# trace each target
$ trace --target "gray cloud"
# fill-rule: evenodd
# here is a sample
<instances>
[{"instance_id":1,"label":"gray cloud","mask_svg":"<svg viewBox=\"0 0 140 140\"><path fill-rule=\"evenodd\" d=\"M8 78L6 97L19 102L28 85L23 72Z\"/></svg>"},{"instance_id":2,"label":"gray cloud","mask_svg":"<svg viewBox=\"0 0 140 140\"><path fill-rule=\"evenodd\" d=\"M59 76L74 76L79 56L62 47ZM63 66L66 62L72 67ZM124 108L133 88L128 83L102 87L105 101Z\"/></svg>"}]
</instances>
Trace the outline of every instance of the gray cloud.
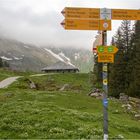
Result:
<instances>
[{"instance_id":1,"label":"gray cloud","mask_svg":"<svg viewBox=\"0 0 140 140\"><path fill-rule=\"evenodd\" d=\"M90 49L92 46L93 40L97 32L98 31L70 31L64 30L62 26L60 24L64 18L60 13L62 9L66 6L91 7L103 7L103 6L116 8L120 7L120 8L124 7L124 8L128 7L137 8L138 10L138 1L140 0L133 0L133 3L129 0L120 0L116 1L114 0L110 1L108 0L104 1L104 0L95 1L91 0L87 0L86 3L81 0L76 1L74 0L68 0L66 1L60 0L9 0L0 0L0 34L22 41L31 43L39 45L46 45L50 44L54 46L68 46L81 47ZM113 29L109 34L108 39L110 42L111 37L115 32L120 23L120 21L116 21L118 22L113 22Z\"/></svg>"}]
</instances>

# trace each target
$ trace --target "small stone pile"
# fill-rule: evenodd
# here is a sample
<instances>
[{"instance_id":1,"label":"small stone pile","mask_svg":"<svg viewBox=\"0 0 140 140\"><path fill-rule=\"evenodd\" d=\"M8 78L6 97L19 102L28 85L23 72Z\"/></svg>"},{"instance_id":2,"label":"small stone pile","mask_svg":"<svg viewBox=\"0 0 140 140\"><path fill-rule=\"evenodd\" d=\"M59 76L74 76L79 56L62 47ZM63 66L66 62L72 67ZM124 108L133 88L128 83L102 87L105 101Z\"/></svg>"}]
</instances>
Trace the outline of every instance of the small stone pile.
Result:
<instances>
[{"instance_id":1,"label":"small stone pile","mask_svg":"<svg viewBox=\"0 0 140 140\"><path fill-rule=\"evenodd\" d=\"M120 99L119 97L120 101L127 103L129 99L129 96L124 93L120 93Z\"/></svg>"},{"instance_id":2,"label":"small stone pile","mask_svg":"<svg viewBox=\"0 0 140 140\"><path fill-rule=\"evenodd\" d=\"M28 82L29 87L32 89L37 89L37 84L36 84L32 81L30 79L26 78L24 81Z\"/></svg>"},{"instance_id":3,"label":"small stone pile","mask_svg":"<svg viewBox=\"0 0 140 140\"><path fill-rule=\"evenodd\" d=\"M94 97L98 99L102 99L103 95L103 94L100 89L95 88L93 89L92 89L88 95L89 96Z\"/></svg>"},{"instance_id":4,"label":"small stone pile","mask_svg":"<svg viewBox=\"0 0 140 140\"><path fill-rule=\"evenodd\" d=\"M70 85L69 84L65 84L62 86L63 87L58 90L62 91L66 90L70 88Z\"/></svg>"},{"instance_id":5,"label":"small stone pile","mask_svg":"<svg viewBox=\"0 0 140 140\"><path fill-rule=\"evenodd\" d=\"M140 120L140 99L136 98L130 97L129 96L124 94L125 93L120 93L120 97L119 100L123 103L122 108L126 109L125 110L125 112L132 114L135 118L135 119Z\"/></svg>"}]
</instances>

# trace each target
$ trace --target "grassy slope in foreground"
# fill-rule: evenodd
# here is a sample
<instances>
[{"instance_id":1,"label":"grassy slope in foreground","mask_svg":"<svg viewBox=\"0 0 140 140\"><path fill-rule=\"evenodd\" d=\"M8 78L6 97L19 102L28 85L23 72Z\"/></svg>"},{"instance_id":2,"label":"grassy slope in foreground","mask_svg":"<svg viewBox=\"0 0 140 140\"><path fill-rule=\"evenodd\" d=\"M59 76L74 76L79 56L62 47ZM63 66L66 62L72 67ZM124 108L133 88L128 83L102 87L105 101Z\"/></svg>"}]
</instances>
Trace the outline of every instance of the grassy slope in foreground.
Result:
<instances>
[{"instance_id":1,"label":"grassy slope in foreground","mask_svg":"<svg viewBox=\"0 0 140 140\"><path fill-rule=\"evenodd\" d=\"M57 74L55 75L51 75L39 77L30 77L30 79L38 84L38 90L33 90L29 89L26 79L22 78L7 89L0 90L0 138L43 138L72 139L83 139L81 138L90 139L103 138L102 125L103 119L102 112L102 101L86 96L90 88L89 79L88 74ZM140 122L135 120L121 108L121 103L113 101L109 101L109 138L115 138L122 136L127 139L140 139ZM66 91L58 91L64 84L70 84Z\"/></svg>"}]
</instances>

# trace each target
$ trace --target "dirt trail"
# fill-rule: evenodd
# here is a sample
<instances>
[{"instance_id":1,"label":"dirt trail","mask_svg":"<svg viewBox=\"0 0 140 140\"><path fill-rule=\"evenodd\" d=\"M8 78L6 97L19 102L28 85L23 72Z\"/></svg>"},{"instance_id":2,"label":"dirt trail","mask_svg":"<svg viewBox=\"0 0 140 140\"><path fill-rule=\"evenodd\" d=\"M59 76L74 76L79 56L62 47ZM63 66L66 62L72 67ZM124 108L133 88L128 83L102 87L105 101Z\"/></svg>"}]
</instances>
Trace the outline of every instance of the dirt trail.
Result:
<instances>
[{"instance_id":1,"label":"dirt trail","mask_svg":"<svg viewBox=\"0 0 140 140\"><path fill-rule=\"evenodd\" d=\"M7 78L4 80L0 82L0 88L6 88L20 77L21 76L15 76L17 77L13 77Z\"/></svg>"},{"instance_id":2,"label":"dirt trail","mask_svg":"<svg viewBox=\"0 0 140 140\"><path fill-rule=\"evenodd\" d=\"M0 90L2 88L6 88L11 84L17 80L19 78L23 76L14 76L16 77L11 77L7 78L0 82ZM30 75L30 77L38 76L51 75L53 74L36 74L34 75Z\"/></svg>"}]
</instances>

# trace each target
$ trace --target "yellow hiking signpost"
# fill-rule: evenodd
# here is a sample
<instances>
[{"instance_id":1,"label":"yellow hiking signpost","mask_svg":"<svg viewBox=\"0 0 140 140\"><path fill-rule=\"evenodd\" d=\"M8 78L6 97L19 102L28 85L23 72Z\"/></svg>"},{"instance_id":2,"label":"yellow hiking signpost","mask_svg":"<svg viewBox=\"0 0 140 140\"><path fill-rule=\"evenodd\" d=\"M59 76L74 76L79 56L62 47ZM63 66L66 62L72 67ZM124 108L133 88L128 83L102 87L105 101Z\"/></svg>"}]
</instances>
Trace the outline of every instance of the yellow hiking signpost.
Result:
<instances>
[{"instance_id":1,"label":"yellow hiking signpost","mask_svg":"<svg viewBox=\"0 0 140 140\"><path fill-rule=\"evenodd\" d=\"M65 29L70 30L111 30L111 20L105 20L107 21L103 20L94 19L96 20L78 19L67 19L67 18L61 23Z\"/></svg>"},{"instance_id":2,"label":"yellow hiking signpost","mask_svg":"<svg viewBox=\"0 0 140 140\"><path fill-rule=\"evenodd\" d=\"M114 63L114 55L118 50L118 48L114 46L97 46L98 60L99 63Z\"/></svg>"},{"instance_id":3,"label":"yellow hiking signpost","mask_svg":"<svg viewBox=\"0 0 140 140\"><path fill-rule=\"evenodd\" d=\"M111 30L111 20L104 19L100 19L100 9L98 8L81 8L71 7L67 7L63 9L61 13L62 13L62 14L65 18L62 22L61 24L65 29L70 30Z\"/></svg>"},{"instance_id":4,"label":"yellow hiking signpost","mask_svg":"<svg viewBox=\"0 0 140 140\"><path fill-rule=\"evenodd\" d=\"M140 10L126 9L118 9L98 8L88 8L70 7L66 7L61 12L65 18L63 22L61 24L65 29L70 30L102 30L102 46L97 46L98 58L98 62L104 63L103 64L102 74L103 76L103 88L104 92L103 97L103 126L104 140L107 140L108 138L108 98L107 100L108 94L108 63L114 63L114 56L116 52L117 54L118 48L114 46L107 46L107 30L111 30L111 19L114 20L140 20Z\"/></svg>"},{"instance_id":5,"label":"yellow hiking signpost","mask_svg":"<svg viewBox=\"0 0 140 140\"><path fill-rule=\"evenodd\" d=\"M140 10L125 9L112 9L112 19L115 20L140 20Z\"/></svg>"},{"instance_id":6,"label":"yellow hiking signpost","mask_svg":"<svg viewBox=\"0 0 140 140\"><path fill-rule=\"evenodd\" d=\"M99 63L114 63L114 54L118 52L118 48L114 46L97 46L98 60Z\"/></svg>"},{"instance_id":7,"label":"yellow hiking signpost","mask_svg":"<svg viewBox=\"0 0 140 140\"><path fill-rule=\"evenodd\" d=\"M114 54L104 53L102 54L98 54L98 62L105 63L114 63Z\"/></svg>"},{"instance_id":8,"label":"yellow hiking signpost","mask_svg":"<svg viewBox=\"0 0 140 140\"><path fill-rule=\"evenodd\" d=\"M140 20L140 10L134 9L116 9L100 8L83 8L77 7L79 8L75 7L66 7L62 10L61 14L62 13L65 18L74 19L76 18L81 19L102 19L123 20Z\"/></svg>"},{"instance_id":9,"label":"yellow hiking signpost","mask_svg":"<svg viewBox=\"0 0 140 140\"><path fill-rule=\"evenodd\" d=\"M65 18L75 18L86 19L84 18L88 19L92 19L90 18L95 19L100 19L100 9L98 8L83 8L71 7L67 7L63 9L61 13L62 13Z\"/></svg>"}]
</instances>

